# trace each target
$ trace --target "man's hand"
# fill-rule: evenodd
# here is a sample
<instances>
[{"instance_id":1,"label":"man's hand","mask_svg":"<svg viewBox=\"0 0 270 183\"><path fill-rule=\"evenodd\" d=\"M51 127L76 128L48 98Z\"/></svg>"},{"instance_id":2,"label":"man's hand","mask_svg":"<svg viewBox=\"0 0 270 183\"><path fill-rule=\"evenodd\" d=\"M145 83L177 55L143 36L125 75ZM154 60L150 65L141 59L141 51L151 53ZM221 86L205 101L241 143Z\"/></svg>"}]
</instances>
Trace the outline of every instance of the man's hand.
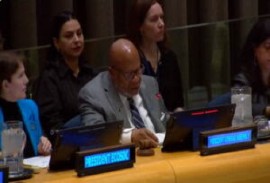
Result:
<instances>
[{"instance_id":1,"label":"man's hand","mask_svg":"<svg viewBox=\"0 0 270 183\"><path fill-rule=\"evenodd\" d=\"M45 137L43 135L40 139L38 146L38 153L42 155L49 155L51 152L51 147L52 149L50 141Z\"/></svg>"},{"instance_id":2,"label":"man's hand","mask_svg":"<svg viewBox=\"0 0 270 183\"><path fill-rule=\"evenodd\" d=\"M153 133L149 130L145 128L139 128L141 129L136 129L132 130L131 139L132 142L136 144L135 145L141 148L141 149L154 148L158 146L158 139L155 135L154 133Z\"/></svg>"}]
</instances>

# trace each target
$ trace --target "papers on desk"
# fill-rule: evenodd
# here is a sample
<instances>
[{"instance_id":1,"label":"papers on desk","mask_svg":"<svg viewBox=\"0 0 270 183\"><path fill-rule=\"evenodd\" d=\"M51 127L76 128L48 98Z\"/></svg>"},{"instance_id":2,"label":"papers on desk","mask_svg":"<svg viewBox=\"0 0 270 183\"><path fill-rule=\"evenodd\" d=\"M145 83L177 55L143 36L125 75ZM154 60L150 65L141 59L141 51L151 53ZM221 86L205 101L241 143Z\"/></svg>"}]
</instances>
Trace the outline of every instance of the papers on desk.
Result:
<instances>
[{"instance_id":1,"label":"papers on desk","mask_svg":"<svg viewBox=\"0 0 270 183\"><path fill-rule=\"evenodd\" d=\"M27 158L23 160L23 164L29 166L41 168L45 168L49 166L50 156L34 156L36 157Z\"/></svg>"}]
</instances>

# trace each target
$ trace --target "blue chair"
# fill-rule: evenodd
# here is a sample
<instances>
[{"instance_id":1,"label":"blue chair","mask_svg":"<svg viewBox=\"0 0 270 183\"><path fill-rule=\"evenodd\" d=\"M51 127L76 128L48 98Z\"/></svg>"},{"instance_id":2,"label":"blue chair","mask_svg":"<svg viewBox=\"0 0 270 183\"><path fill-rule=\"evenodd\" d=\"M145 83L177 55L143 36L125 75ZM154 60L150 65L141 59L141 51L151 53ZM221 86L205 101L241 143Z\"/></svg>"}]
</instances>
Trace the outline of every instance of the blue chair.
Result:
<instances>
[{"instance_id":1,"label":"blue chair","mask_svg":"<svg viewBox=\"0 0 270 183\"><path fill-rule=\"evenodd\" d=\"M211 101L207 104L207 107L213 107L221 105L231 104L231 92L228 92L222 95L218 96Z\"/></svg>"},{"instance_id":2,"label":"blue chair","mask_svg":"<svg viewBox=\"0 0 270 183\"><path fill-rule=\"evenodd\" d=\"M63 126L64 130L66 128L71 128L80 126L84 126L83 125L81 121L81 117L82 116L78 115L74 117L65 123Z\"/></svg>"}]
</instances>

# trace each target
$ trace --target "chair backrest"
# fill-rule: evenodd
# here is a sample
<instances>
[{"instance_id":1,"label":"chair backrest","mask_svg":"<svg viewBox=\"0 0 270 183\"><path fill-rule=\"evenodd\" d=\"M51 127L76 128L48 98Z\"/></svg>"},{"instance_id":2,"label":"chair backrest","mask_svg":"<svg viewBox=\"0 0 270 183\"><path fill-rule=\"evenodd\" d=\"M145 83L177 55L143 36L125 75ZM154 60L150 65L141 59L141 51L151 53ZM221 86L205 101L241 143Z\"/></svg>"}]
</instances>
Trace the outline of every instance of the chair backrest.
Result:
<instances>
[{"instance_id":1,"label":"chair backrest","mask_svg":"<svg viewBox=\"0 0 270 183\"><path fill-rule=\"evenodd\" d=\"M208 99L207 90L205 86L196 86L192 88L188 91L188 108L196 108L205 107L208 102Z\"/></svg>"}]
</instances>

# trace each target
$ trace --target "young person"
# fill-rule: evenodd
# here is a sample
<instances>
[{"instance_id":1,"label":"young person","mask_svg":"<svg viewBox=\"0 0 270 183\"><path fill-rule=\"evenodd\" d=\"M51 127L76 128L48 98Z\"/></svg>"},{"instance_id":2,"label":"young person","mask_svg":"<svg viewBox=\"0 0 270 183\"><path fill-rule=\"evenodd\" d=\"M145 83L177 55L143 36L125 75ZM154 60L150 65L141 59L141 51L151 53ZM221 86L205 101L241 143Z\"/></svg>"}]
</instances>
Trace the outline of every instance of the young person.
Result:
<instances>
[{"instance_id":1,"label":"young person","mask_svg":"<svg viewBox=\"0 0 270 183\"><path fill-rule=\"evenodd\" d=\"M43 134L41 126L39 119L38 107L34 101L29 99L25 99L28 80L27 76L26 76L22 58L14 53L10 52L0 52L0 81L1 85L0 90L0 123L5 123L3 122L18 120L23 122L23 128L27 138L25 147L24 152L24 157L29 157L34 156L39 154L44 155L50 154L51 148L51 143ZM2 129L2 124L0 126Z\"/></svg>"}]
</instances>

